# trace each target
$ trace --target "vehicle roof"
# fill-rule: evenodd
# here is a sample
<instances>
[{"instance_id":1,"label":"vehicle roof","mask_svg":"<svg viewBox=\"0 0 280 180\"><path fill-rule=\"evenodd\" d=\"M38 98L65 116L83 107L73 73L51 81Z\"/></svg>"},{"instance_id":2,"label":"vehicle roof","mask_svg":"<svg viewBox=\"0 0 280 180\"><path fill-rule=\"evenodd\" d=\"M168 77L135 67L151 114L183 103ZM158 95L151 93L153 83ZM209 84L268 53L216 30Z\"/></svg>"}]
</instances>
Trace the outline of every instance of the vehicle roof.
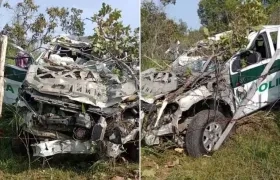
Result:
<instances>
[{"instance_id":1,"label":"vehicle roof","mask_svg":"<svg viewBox=\"0 0 280 180\"><path fill-rule=\"evenodd\" d=\"M280 26L280 25L264 25L263 28L266 29L275 28L279 28Z\"/></svg>"},{"instance_id":2,"label":"vehicle roof","mask_svg":"<svg viewBox=\"0 0 280 180\"><path fill-rule=\"evenodd\" d=\"M207 38L210 40L219 40L222 36L227 34L233 31L227 31L220 33L216 34L211 37ZM267 29L276 28L280 28L280 25L264 25L262 29ZM250 39L250 36L255 33L257 32L253 32L251 33L250 34L248 38Z\"/></svg>"}]
</instances>

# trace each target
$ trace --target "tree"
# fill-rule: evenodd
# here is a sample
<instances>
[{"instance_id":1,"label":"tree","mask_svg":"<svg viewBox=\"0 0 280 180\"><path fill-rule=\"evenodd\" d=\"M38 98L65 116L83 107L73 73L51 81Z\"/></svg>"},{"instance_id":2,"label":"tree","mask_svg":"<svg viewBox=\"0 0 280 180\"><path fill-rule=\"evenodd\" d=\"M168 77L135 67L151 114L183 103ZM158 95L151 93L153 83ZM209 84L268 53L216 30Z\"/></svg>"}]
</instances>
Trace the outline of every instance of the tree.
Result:
<instances>
[{"instance_id":1,"label":"tree","mask_svg":"<svg viewBox=\"0 0 280 180\"><path fill-rule=\"evenodd\" d=\"M232 31L218 41L211 44L210 46L211 52L218 54L223 53L217 58L220 60L228 60L234 53L243 48L245 48L248 43L247 37L250 29L253 30L258 30L258 26L265 24L267 21L267 16L265 8L259 0L244 0L243 3L237 6L234 11L231 12L232 20L230 21L228 26Z\"/></svg>"},{"instance_id":2,"label":"tree","mask_svg":"<svg viewBox=\"0 0 280 180\"><path fill-rule=\"evenodd\" d=\"M166 66L165 60L173 60L174 57L166 56L165 52L170 46L172 44L177 40L184 43L183 46L186 46L190 41L187 40L189 31L187 24L183 20L179 20L179 22L169 18L168 17L164 10L164 4L158 5L151 1L143 1L141 5L141 53L142 57L141 58L141 70L144 70L148 68L153 67L157 64L157 67L162 68Z\"/></svg>"},{"instance_id":3,"label":"tree","mask_svg":"<svg viewBox=\"0 0 280 180\"><path fill-rule=\"evenodd\" d=\"M30 51L35 46L41 46L42 44L50 42L56 30L59 29L71 35L81 36L84 35L84 26L85 24L81 17L83 12L82 10L75 8L68 9L70 8L49 7L45 10L46 14L40 13L38 12L39 6L35 4L33 0L23 0L23 2L19 3L14 7L12 7L6 2L4 6L13 12L14 16L11 22L4 27L2 33L8 34L10 38L18 45ZM121 16L121 11L115 9L113 10L110 6L103 3L102 7L99 12L93 15L90 20L97 25L94 30L94 34L91 36L93 53L102 57L105 55L117 57L124 57L125 52L127 53L129 59L133 59L138 58L139 50L139 27L132 32L130 26L124 26L120 20Z\"/></svg>"},{"instance_id":4,"label":"tree","mask_svg":"<svg viewBox=\"0 0 280 180\"><path fill-rule=\"evenodd\" d=\"M271 1L267 1L266 8L267 6L266 10L268 17L268 24L280 24L280 2L277 0L269 0Z\"/></svg>"},{"instance_id":5,"label":"tree","mask_svg":"<svg viewBox=\"0 0 280 180\"><path fill-rule=\"evenodd\" d=\"M65 14L64 12L61 17L60 15L61 20L61 24L62 30L72 35L79 36L83 36L85 28L84 29L85 24L81 16L83 12L83 10L75 8L71 8L71 10L69 13L68 8Z\"/></svg>"},{"instance_id":6,"label":"tree","mask_svg":"<svg viewBox=\"0 0 280 180\"><path fill-rule=\"evenodd\" d=\"M199 28L201 29L196 30L198 29L188 29L187 31L187 35L180 41L183 43L181 43L182 48L187 49L191 46L198 42L199 41L204 39L205 38L203 28Z\"/></svg>"},{"instance_id":7,"label":"tree","mask_svg":"<svg viewBox=\"0 0 280 180\"><path fill-rule=\"evenodd\" d=\"M161 3L165 6L169 4L171 4L175 5L176 4L176 0L160 0Z\"/></svg>"},{"instance_id":8,"label":"tree","mask_svg":"<svg viewBox=\"0 0 280 180\"><path fill-rule=\"evenodd\" d=\"M90 38L92 39L93 53L102 56L124 57L124 53L127 53L129 59L134 59L139 57L139 28L135 29L133 33L130 26L126 26L120 21L121 15L121 11L116 9L112 9L110 5L103 3L101 8L98 13L94 14L91 18L91 21L97 25L94 29L94 35Z\"/></svg>"},{"instance_id":9,"label":"tree","mask_svg":"<svg viewBox=\"0 0 280 180\"><path fill-rule=\"evenodd\" d=\"M214 34L226 31L230 29L229 26L228 26L233 17L232 13L237 6L241 4L241 0L218 0L220 1L214 0L202 0L199 2L198 15L199 17L202 25L208 28L211 34Z\"/></svg>"},{"instance_id":10,"label":"tree","mask_svg":"<svg viewBox=\"0 0 280 180\"><path fill-rule=\"evenodd\" d=\"M152 2L146 1L142 3L141 10L141 42L142 54L155 58L153 57L163 58L164 52L169 48L170 44L176 40L183 38L187 32L187 24L180 19L178 23L173 20L168 18L162 7L158 6Z\"/></svg>"},{"instance_id":11,"label":"tree","mask_svg":"<svg viewBox=\"0 0 280 180\"><path fill-rule=\"evenodd\" d=\"M23 2L17 3L16 7L11 7L9 3L5 3L4 6L5 7L13 12L13 18L3 29L2 33L8 34L10 38L18 45L24 48L34 47L37 44L42 45L43 43L47 43L51 41L52 36L57 28L61 28L66 32L75 35L84 35L84 24L81 19L81 15L82 11L74 8L69 13L69 9L64 8L52 7L46 9L46 14L40 13L38 12L39 6L35 4L33 0L23 0Z\"/></svg>"}]
</instances>

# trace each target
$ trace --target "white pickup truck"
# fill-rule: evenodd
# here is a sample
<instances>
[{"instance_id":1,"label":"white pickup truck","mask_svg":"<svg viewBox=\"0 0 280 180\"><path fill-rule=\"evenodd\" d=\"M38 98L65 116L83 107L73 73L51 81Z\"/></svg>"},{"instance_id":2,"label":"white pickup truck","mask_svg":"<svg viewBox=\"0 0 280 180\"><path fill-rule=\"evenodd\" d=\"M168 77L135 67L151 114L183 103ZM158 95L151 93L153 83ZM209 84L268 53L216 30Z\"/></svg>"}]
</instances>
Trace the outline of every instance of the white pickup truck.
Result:
<instances>
[{"instance_id":1,"label":"white pickup truck","mask_svg":"<svg viewBox=\"0 0 280 180\"><path fill-rule=\"evenodd\" d=\"M224 64L204 63L198 71L195 64L199 64L199 60L196 60L183 67L190 69L194 77L184 80L184 83L188 83L192 79L192 83L187 86L180 94L176 94L176 98L168 99L169 94L176 92L179 88L173 88L170 92L160 91L160 86L154 87L152 85L163 81L166 87L171 82L173 87L179 83L179 78L174 80L174 72L150 72L142 74L142 91L141 95L142 105L142 109L145 115L143 122L142 137L144 142L148 145L156 145L168 137L177 143L179 147L184 147L189 155L196 157L213 153L214 147L232 118L239 119L260 109L276 101L280 98L280 56L273 58L274 62L265 77L261 82L243 108L241 113L235 114L240 107L243 100L247 98L251 86L257 82L264 70L266 66L272 59L277 49L280 49L280 25L274 26L265 26L258 32L252 32L248 37L249 43L245 51L237 53ZM173 64L174 66L181 59L186 55L177 58ZM217 77L217 70L221 76ZM153 91L158 92L156 95Z\"/></svg>"}]
</instances>

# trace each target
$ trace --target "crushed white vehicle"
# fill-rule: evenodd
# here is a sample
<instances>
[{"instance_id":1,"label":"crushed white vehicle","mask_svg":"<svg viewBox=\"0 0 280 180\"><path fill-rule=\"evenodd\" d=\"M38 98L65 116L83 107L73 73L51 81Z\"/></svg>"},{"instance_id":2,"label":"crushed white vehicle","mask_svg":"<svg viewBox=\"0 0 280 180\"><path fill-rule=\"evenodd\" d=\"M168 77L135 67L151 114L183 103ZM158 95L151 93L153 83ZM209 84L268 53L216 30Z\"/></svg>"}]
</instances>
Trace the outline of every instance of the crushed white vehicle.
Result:
<instances>
[{"instance_id":1,"label":"crushed white vehicle","mask_svg":"<svg viewBox=\"0 0 280 180\"><path fill-rule=\"evenodd\" d=\"M74 154L89 154L100 152L107 154L107 156L115 158L128 149L132 149L132 154L138 153L139 122L138 79L135 77L134 70L121 60L114 58L101 59L91 55L91 46L85 39L81 40L73 37L60 37L53 40L51 47L41 54L39 58L29 65L25 76L18 91L18 95L17 104L24 115L23 121L18 125L22 132L26 133L35 140L30 143L34 157L35 156L45 157L57 154L69 153ZM11 77L6 72L6 78Z\"/></svg>"},{"instance_id":2,"label":"crushed white vehicle","mask_svg":"<svg viewBox=\"0 0 280 180\"><path fill-rule=\"evenodd\" d=\"M141 97L141 109L144 113L142 128L142 139L145 144L150 146L159 144L167 138L177 143L178 146L184 148L188 154L194 157L211 154L219 146L221 142L218 143L223 133L230 133L225 131L234 117L234 119L239 119L264 107L278 100L280 95L279 91L280 63L280 25L276 26L265 26L258 32L252 32L248 37L249 43L246 49L237 53L224 63L218 63L211 57L202 55L198 53L201 47L200 45L178 57L171 65L171 71L158 72L152 68L142 72ZM252 86L256 89L252 94Z\"/></svg>"}]
</instances>

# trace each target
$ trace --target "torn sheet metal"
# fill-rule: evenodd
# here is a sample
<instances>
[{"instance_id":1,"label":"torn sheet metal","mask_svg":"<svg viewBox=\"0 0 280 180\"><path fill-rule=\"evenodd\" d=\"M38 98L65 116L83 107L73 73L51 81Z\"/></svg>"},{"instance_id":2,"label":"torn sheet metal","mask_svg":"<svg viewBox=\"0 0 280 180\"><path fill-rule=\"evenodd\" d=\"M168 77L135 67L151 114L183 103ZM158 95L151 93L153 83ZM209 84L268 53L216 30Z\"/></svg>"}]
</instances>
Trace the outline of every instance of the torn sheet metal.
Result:
<instances>
[{"instance_id":1,"label":"torn sheet metal","mask_svg":"<svg viewBox=\"0 0 280 180\"><path fill-rule=\"evenodd\" d=\"M22 126L24 131L41 140L46 140L39 143L33 143L34 155L44 157L62 153L83 154L92 154L96 144L105 144L107 149L103 153L115 158L125 151L123 145L132 142L138 141L139 127L139 115L138 80L135 76L136 72L124 62L117 59L110 58L104 59L96 57L91 54L92 49L89 42L82 38L59 36L52 41L52 46L40 57L41 59L30 65L18 93L19 107L25 110Z\"/></svg>"},{"instance_id":2,"label":"torn sheet metal","mask_svg":"<svg viewBox=\"0 0 280 180\"><path fill-rule=\"evenodd\" d=\"M149 70L142 72L141 77L142 75L141 84L141 96L149 98L151 95L152 97L154 96L162 94L166 94L169 92L174 90L178 88L177 78L175 74L171 72L156 72L155 69L149 69Z\"/></svg>"},{"instance_id":3,"label":"torn sheet metal","mask_svg":"<svg viewBox=\"0 0 280 180\"><path fill-rule=\"evenodd\" d=\"M107 156L110 157L114 158L118 157L121 153L125 151L122 146L121 144L115 144L111 142L109 142L106 144L107 148Z\"/></svg>"},{"instance_id":4,"label":"torn sheet metal","mask_svg":"<svg viewBox=\"0 0 280 180\"><path fill-rule=\"evenodd\" d=\"M45 157L52 156L56 154L63 154L67 153L76 154L90 154L94 153L94 149L96 145L94 144L90 141L86 141L82 142L83 141L67 140L52 140L54 141L49 141L41 142L37 144L32 144L31 146L33 150L33 156Z\"/></svg>"},{"instance_id":5,"label":"torn sheet metal","mask_svg":"<svg viewBox=\"0 0 280 180\"><path fill-rule=\"evenodd\" d=\"M133 81L125 82L118 84L119 80L118 77L112 76L108 74L101 78L100 74L97 73L90 69L75 69L71 70L65 69L61 67L45 66L31 65L28 70L27 75L25 80L28 85L38 92L48 94L67 97L72 100L77 101L95 106L102 107L100 108L108 107L121 102L123 97L130 96L136 93L136 88ZM104 82L106 77L107 80L108 78L108 82Z\"/></svg>"},{"instance_id":6,"label":"torn sheet metal","mask_svg":"<svg viewBox=\"0 0 280 180\"><path fill-rule=\"evenodd\" d=\"M141 110L145 113L143 121L142 138L147 145L156 145L160 143L160 137L172 137L173 141L180 147L184 145L185 132L192 120L191 114L192 116L194 112L193 105L214 97L215 91L214 84L216 83L215 72L217 66L214 61L210 61L208 56L202 56L199 52L205 45L200 43L197 47L191 49L177 58L172 63L169 71L165 71L159 72L154 69L148 69L141 74L142 78L141 90L144 92L141 96L142 106ZM227 103L228 97L221 97L226 94L227 89L226 88L217 94L217 98L224 99ZM225 80L228 78L223 76L219 78ZM151 108L153 104L155 108Z\"/></svg>"}]
</instances>

